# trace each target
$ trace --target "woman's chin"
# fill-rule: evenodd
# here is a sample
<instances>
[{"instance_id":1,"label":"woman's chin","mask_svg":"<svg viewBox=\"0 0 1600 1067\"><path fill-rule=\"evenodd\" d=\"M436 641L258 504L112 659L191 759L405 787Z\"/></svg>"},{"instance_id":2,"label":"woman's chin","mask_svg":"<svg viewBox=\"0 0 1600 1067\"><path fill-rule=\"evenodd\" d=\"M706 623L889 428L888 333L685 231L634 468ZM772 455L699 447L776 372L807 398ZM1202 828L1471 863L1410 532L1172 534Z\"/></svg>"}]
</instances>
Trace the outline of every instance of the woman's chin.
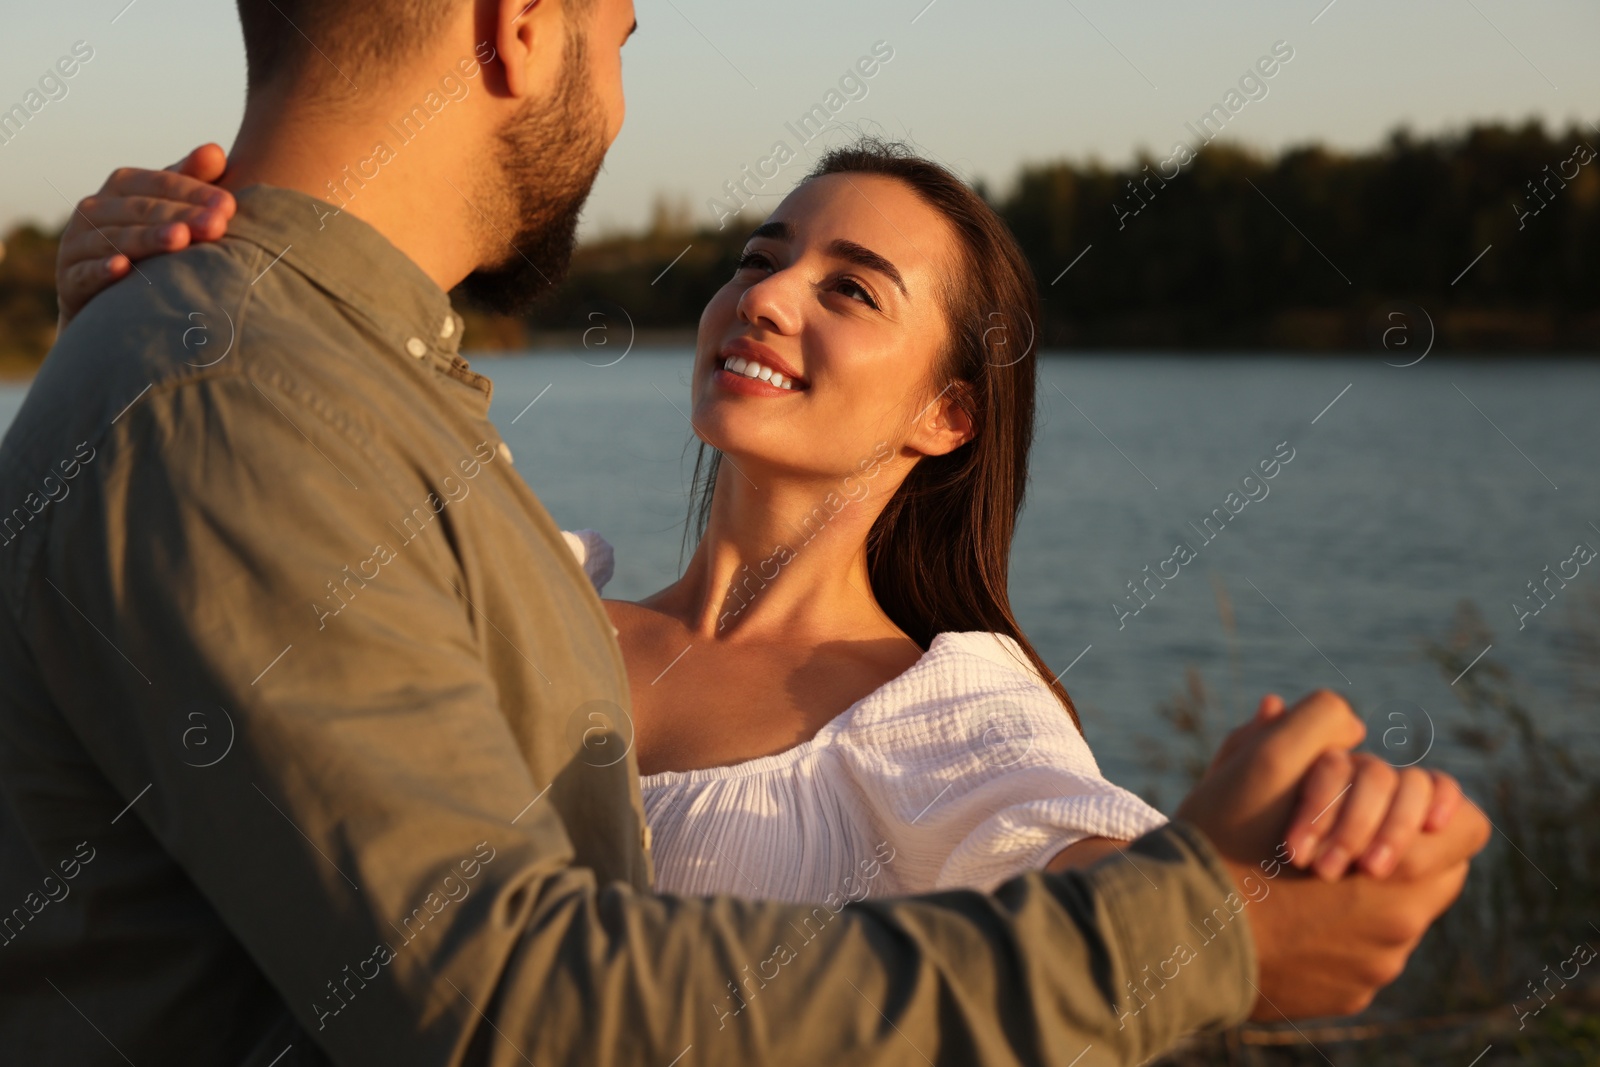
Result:
<instances>
[{"instance_id":1,"label":"woman's chin","mask_svg":"<svg viewBox=\"0 0 1600 1067\"><path fill-rule=\"evenodd\" d=\"M759 484L766 484L757 474L767 477L792 471L796 456L806 454L804 444L796 441L794 432L779 434L771 424L748 418L715 404L706 404L696 410L694 421L696 435L702 443L715 449L739 471Z\"/></svg>"}]
</instances>

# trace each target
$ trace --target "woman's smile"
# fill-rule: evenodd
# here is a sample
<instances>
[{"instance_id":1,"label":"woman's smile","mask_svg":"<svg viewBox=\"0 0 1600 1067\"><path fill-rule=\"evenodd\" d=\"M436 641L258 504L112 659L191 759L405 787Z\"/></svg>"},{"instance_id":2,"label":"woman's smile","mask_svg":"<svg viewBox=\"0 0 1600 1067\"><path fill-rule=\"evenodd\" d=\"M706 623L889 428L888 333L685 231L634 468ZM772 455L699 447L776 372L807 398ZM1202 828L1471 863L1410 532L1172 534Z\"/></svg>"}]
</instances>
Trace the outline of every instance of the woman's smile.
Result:
<instances>
[{"instance_id":1,"label":"woman's smile","mask_svg":"<svg viewBox=\"0 0 1600 1067\"><path fill-rule=\"evenodd\" d=\"M778 396L806 390L810 384L771 348L745 338L736 338L725 346L714 364L713 381L729 391L750 396Z\"/></svg>"}]
</instances>

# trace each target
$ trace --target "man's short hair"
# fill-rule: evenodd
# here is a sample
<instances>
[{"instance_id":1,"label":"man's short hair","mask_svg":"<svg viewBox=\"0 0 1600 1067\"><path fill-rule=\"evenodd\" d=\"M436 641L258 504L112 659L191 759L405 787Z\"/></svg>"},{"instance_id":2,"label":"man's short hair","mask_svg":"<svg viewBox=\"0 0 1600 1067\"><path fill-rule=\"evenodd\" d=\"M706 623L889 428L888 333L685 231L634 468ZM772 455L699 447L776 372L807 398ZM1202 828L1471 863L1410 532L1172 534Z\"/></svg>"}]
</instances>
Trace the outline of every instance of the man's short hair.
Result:
<instances>
[{"instance_id":1,"label":"man's short hair","mask_svg":"<svg viewBox=\"0 0 1600 1067\"><path fill-rule=\"evenodd\" d=\"M258 90L280 76L293 76L314 84L327 84L329 78L348 86L363 86L363 79L378 80L391 68L427 46L464 0L237 0L247 58L249 91Z\"/></svg>"}]
</instances>

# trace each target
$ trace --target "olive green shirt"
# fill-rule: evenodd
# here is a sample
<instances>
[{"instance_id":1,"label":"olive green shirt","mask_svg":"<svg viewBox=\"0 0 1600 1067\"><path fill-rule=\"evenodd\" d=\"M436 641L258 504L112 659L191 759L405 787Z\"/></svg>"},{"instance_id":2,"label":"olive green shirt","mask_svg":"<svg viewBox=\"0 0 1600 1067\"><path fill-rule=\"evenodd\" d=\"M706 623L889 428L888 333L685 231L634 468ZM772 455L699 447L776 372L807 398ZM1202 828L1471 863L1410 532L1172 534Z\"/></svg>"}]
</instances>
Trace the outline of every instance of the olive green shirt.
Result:
<instances>
[{"instance_id":1,"label":"olive green shirt","mask_svg":"<svg viewBox=\"0 0 1600 1067\"><path fill-rule=\"evenodd\" d=\"M301 194L260 185L244 191L228 238L148 262L85 309L46 361L0 452L0 1059L16 1063L383 1064L1135 1064L1189 1030L1239 1021L1254 1003L1254 949L1228 873L1199 832L1171 825L1083 873L1021 876L994 893L809 905L653 896L634 756L624 667L604 609L488 418L491 385L458 356L462 326L445 293L373 228Z\"/></svg>"}]
</instances>

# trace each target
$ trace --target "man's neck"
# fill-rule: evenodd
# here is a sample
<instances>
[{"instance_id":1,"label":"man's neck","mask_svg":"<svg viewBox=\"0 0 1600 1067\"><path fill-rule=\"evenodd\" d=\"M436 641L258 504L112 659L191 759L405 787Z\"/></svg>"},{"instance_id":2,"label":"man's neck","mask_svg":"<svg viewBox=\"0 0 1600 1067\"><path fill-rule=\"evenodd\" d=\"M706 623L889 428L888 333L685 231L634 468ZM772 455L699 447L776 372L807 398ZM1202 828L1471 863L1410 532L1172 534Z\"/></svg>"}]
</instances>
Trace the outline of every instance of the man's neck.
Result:
<instances>
[{"instance_id":1,"label":"man's neck","mask_svg":"<svg viewBox=\"0 0 1600 1067\"><path fill-rule=\"evenodd\" d=\"M234 191L259 183L298 191L318 199L330 214L350 213L373 227L419 266L442 290L449 291L479 265L478 235L485 219L467 198L471 190L460 188L462 168L445 166L446 158L461 159L450 147L463 143L469 116L457 114L458 128L452 131L440 124L404 144L382 118L354 122L345 116L334 121L287 101L258 98L250 105L229 156L229 167L220 184Z\"/></svg>"}]
</instances>

